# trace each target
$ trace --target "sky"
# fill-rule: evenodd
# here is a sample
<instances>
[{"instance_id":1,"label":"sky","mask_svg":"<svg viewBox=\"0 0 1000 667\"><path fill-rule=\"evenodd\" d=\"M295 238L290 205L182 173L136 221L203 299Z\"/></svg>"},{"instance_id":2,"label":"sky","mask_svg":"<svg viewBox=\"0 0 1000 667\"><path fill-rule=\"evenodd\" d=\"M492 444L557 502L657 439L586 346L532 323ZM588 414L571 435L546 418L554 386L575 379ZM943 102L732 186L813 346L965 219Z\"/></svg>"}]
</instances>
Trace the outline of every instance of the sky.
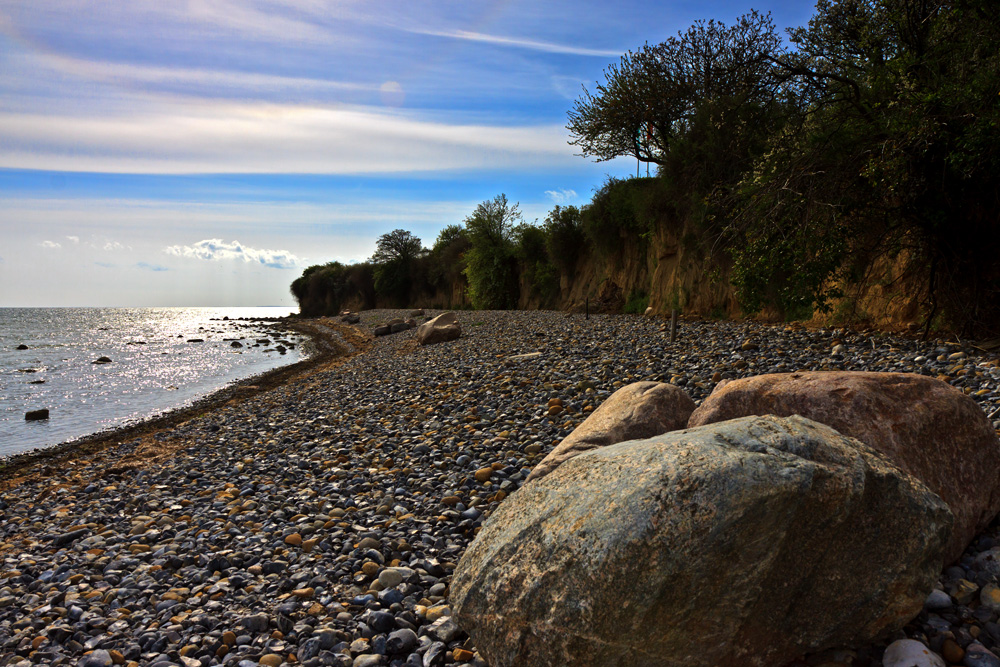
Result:
<instances>
[{"instance_id":1,"label":"sky","mask_svg":"<svg viewBox=\"0 0 1000 667\"><path fill-rule=\"evenodd\" d=\"M310 264L367 260L380 234L406 228L430 247L443 227L461 223L479 203L501 193L519 204L527 222L542 221L554 205L584 205L607 177L635 174L636 164L626 158L599 164L579 156L565 127L568 113L585 86L591 91L624 52L667 39L702 18L730 23L751 9L770 13L780 30L807 23L813 6L800 0L504 1L204 0L0 0L0 307L85 306L295 306L288 286Z\"/></svg>"}]
</instances>

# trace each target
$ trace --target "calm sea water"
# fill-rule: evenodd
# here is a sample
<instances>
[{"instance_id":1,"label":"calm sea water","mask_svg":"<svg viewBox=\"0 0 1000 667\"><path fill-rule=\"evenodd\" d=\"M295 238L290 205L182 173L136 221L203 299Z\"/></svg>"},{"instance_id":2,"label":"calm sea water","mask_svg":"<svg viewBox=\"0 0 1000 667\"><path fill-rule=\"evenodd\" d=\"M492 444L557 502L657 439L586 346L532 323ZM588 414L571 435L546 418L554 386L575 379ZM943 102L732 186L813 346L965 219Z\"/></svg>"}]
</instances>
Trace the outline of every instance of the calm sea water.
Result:
<instances>
[{"instance_id":1,"label":"calm sea water","mask_svg":"<svg viewBox=\"0 0 1000 667\"><path fill-rule=\"evenodd\" d=\"M121 426L187 404L230 383L301 359L299 344L283 355L274 350L275 335L260 322L239 321L235 318L281 317L292 312L290 308L0 308L0 457L59 443L113 427ZM26 411L49 408L50 419L42 421L25 421ZM300 337L287 334L282 340L300 344ZM111 359L111 363L93 364L102 355ZM239 340L244 347L233 348L232 341ZM267 337L271 343L257 343Z\"/></svg>"}]
</instances>

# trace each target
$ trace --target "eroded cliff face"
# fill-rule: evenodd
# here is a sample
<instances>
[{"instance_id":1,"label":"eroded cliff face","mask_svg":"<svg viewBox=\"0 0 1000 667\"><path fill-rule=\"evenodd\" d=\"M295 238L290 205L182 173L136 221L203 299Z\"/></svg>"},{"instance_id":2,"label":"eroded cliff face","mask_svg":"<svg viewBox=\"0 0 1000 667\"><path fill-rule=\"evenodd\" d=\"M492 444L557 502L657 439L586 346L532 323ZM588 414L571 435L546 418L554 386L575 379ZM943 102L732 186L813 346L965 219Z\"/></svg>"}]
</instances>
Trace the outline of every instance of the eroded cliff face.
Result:
<instances>
[{"instance_id":1,"label":"eroded cliff face","mask_svg":"<svg viewBox=\"0 0 1000 667\"><path fill-rule=\"evenodd\" d=\"M606 257L591 255L579 262L574 277L563 277L561 307L568 310L583 310L588 299L594 310L621 311L632 295L646 295L650 306L658 313L669 313L674 307L685 314L728 318L742 315L729 280L730 265L726 258L719 253L714 257L699 244L684 226L663 226L647 240L624 240L617 255Z\"/></svg>"},{"instance_id":2,"label":"eroded cliff face","mask_svg":"<svg viewBox=\"0 0 1000 667\"><path fill-rule=\"evenodd\" d=\"M646 241L624 239L618 254L606 257L592 254L580 259L573 276L561 276L558 309L582 312L589 302L590 312L622 312L631 295L646 295L655 314L669 314L673 307L686 316L734 319L747 316L740 307L731 282L731 262L720 249L714 252L700 243L689 225L664 225ZM832 301L828 313L815 312L808 323L815 326L854 324L871 326L887 330L900 330L921 325L926 317L927 290L925 277L906 271L907 257L899 256L891 260L884 260L869 268L861 282L840 286L845 296ZM774 310L755 314L755 319L774 321L785 318ZM522 284L521 308L538 307L537 300L532 300Z\"/></svg>"}]
</instances>

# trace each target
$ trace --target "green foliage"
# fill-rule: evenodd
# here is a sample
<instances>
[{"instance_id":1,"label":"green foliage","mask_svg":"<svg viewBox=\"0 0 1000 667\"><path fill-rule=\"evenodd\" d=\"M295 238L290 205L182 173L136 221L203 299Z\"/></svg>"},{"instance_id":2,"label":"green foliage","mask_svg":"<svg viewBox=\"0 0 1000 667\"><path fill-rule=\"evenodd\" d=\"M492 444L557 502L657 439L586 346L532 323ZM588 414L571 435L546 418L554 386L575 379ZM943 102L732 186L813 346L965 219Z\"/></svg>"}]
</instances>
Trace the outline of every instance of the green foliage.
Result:
<instances>
[{"instance_id":1,"label":"green foliage","mask_svg":"<svg viewBox=\"0 0 1000 667\"><path fill-rule=\"evenodd\" d=\"M777 82L771 58L780 51L780 41L770 17L751 11L728 27L717 21L698 21L686 31L657 45L645 45L635 53L629 52L605 70L605 83L598 84L594 95L586 90L568 114L572 145L578 146L584 155L602 161L630 155L640 161L663 165L678 138L687 133L692 122L706 105L716 106L722 116L745 105L765 104L777 93Z\"/></svg>"},{"instance_id":2,"label":"green foliage","mask_svg":"<svg viewBox=\"0 0 1000 667\"><path fill-rule=\"evenodd\" d=\"M518 259L525 263L548 262L548 257L546 245L547 237L545 228L523 223L514 228L514 239Z\"/></svg>"},{"instance_id":3,"label":"green foliage","mask_svg":"<svg viewBox=\"0 0 1000 667\"><path fill-rule=\"evenodd\" d=\"M516 254L521 273L532 293L538 297L543 305L554 305L559 293L559 275L548 250L549 238L548 228L525 224L521 224L514 229Z\"/></svg>"},{"instance_id":4,"label":"green foliage","mask_svg":"<svg viewBox=\"0 0 1000 667\"><path fill-rule=\"evenodd\" d=\"M928 318L941 306L954 324L969 333L981 325L1000 326L1000 263L992 249L1000 239L997 221L1000 165L995 145L1000 137L999 85L995 73L1000 70L1000 12L995 4L973 0L951 3L914 0L821 0L808 27L790 32L797 51L777 59L786 79L791 122L770 139L770 148L733 197L729 240L738 266L737 286L740 299L751 310L767 303L786 309L826 305L839 276L860 275L881 258L907 258L907 272L925 276Z\"/></svg>"},{"instance_id":5,"label":"green foliage","mask_svg":"<svg viewBox=\"0 0 1000 667\"><path fill-rule=\"evenodd\" d=\"M420 240L411 233L400 228L379 237L375 252L370 260L374 266L374 285L377 296L391 304L400 307L408 305L412 292L421 282L418 277L421 268L417 260L425 254Z\"/></svg>"},{"instance_id":6,"label":"green foliage","mask_svg":"<svg viewBox=\"0 0 1000 667\"><path fill-rule=\"evenodd\" d=\"M669 214L669 202L665 197L670 187L662 178L640 178L620 179L609 177L595 193L591 203L582 212L582 231L590 245L600 256L608 258L620 253L626 241L633 241L644 247L661 221Z\"/></svg>"},{"instance_id":7,"label":"green foliage","mask_svg":"<svg viewBox=\"0 0 1000 667\"><path fill-rule=\"evenodd\" d=\"M647 292L640 290L633 290L628 296L624 308L624 313L635 314L644 314L646 309L649 305L649 297Z\"/></svg>"},{"instance_id":8,"label":"green foliage","mask_svg":"<svg viewBox=\"0 0 1000 667\"><path fill-rule=\"evenodd\" d=\"M560 278L571 281L583 256L617 261L624 252L642 251L661 229L686 229L680 240L685 252L727 253L730 278L745 312L773 309L789 318L807 317L814 309L827 310L848 284L860 294L876 268L891 262L897 275L922 277L923 318L937 326L951 325L966 333L1000 330L1000 114L1000 5L993 0L819 0L809 25L790 31L791 51L782 48L769 16L751 12L729 27L715 21L698 22L675 38L628 53L605 71L605 81L577 100L567 119L573 145L599 161L627 155L657 166L656 178L607 179L584 208L555 206L541 226L523 225L519 210L502 195L481 203L462 225L446 227L428 253L410 233L399 229L382 237L372 263L348 267L337 263L308 267L291 287L304 314L334 312L345 302L401 301L433 289L448 291L467 280L469 297L476 308L513 308L526 288L545 304L558 301ZM626 308L639 312L645 296L637 291L629 295ZM718 267L709 274L711 284L723 279ZM679 293L671 297L680 307L690 295ZM837 316L859 316L854 308Z\"/></svg>"},{"instance_id":9,"label":"green foliage","mask_svg":"<svg viewBox=\"0 0 1000 667\"><path fill-rule=\"evenodd\" d=\"M379 237L376 243L376 250L371 259L372 263L376 265L383 265L398 262L410 262L422 253L421 240L408 231L400 229L396 229Z\"/></svg>"},{"instance_id":10,"label":"green foliage","mask_svg":"<svg viewBox=\"0 0 1000 667\"><path fill-rule=\"evenodd\" d=\"M331 262L323 265L314 265L306 268L301 276L291 283L291 291L298 303L302 315L312 317L336 314L349 303L364 308L372 307L375 301L374 278L372 266L367 263L347 265L337 262Z\"/></svg>"},{"instance_id":11,"label":"green foliage","mask_svg":"<svg viewBox=\"0 0 1000 667\"><path fill-rule=\"evenodd\" d=\"M470 247L468 236L464 228L459 225L450 225L442 229L430 252L428 281L434 289L448 291L452 285L465 284L464 265L464 255Z\"/></svg>"},{"instance_id":12,"label":"green foliage","mask_svg":"<svg viewBox=\"0 0 1000 667\"><path fill-rule=\"evenodd\" d=\"M564 275L573 276L577 263L584 252L586 240L583 229L583 221L580 209L574 206L563 207L556 205L546 218L544 225L546 236L546 250L551 261Z\"/></svg>"},{"instance_id":13,"label":"green foliage","mask_svg":"<svg viewBox=\"0 0 1000 667\"><path fill-rule=\"evenodd\" d=\"M470 246L465 255L465 274L469 283L469 297L476 309L514 309L518 300L518 283L514 237L515 226L523 220L518 205L510 205L505 195L501 194L478 205L475 211L465 221L465 230Z\"/></svg>"}]
</instances>

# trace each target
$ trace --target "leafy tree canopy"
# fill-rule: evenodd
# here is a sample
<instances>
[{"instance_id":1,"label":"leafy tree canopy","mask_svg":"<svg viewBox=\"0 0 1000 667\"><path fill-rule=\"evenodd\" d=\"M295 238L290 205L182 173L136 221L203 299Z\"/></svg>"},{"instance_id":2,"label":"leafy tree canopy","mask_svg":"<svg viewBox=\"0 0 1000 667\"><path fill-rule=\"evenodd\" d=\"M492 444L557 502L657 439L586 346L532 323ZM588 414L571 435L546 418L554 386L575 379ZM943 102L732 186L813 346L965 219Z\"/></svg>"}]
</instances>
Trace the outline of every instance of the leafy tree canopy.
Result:
<instances>
[{"instance_id":1,"label":"leafy tree canopy","mask_svg":"<svg viewBox=\"0 0 1000 667\"><path fill-rule=\"evenodd\" d=\"M489 309L508 309L516 307L518 295L518 282L516 260L515 227L523 221L518 204L510 204L503 193L492 199L482 202L464 222L470 246L464 257L466 264L465 273L468 279L470 299L476 308Z\"/></svg>"},{"instance_id":2,"label":"leafy tree canopy","mask_svg":"<svg viewBox=\"0 0 1000 667\"><path fill-rule=\"evenodd\" d=\"M729 28L719 21L698 21L686 31L657 45L645 45L638 51L628 53L605 70L605 84L598 83L594 94L585 89L568 115L571 144L579 147L583 156L603 161L630 155L642 161L663 165L675 139L684 134L700 107L707 103L733 108L766 102L776 95L779 85L772 59L781 51L781 44L769 14L753 11L741 17Z\"/></svg>"},{"instance_id":3,"label":"leafy tree canopy","mask_svg":"<svg viewBox=\"0 0 1000 667\"><path fill-rule=\"evenodd\" d=\"M381 235L377 241L375 253L371 256L371 261L376 265L402 261L409 261L421 254L422 250L421 240L407 230L397 229L391 232Z\"/></svg>"}]
</instances>

